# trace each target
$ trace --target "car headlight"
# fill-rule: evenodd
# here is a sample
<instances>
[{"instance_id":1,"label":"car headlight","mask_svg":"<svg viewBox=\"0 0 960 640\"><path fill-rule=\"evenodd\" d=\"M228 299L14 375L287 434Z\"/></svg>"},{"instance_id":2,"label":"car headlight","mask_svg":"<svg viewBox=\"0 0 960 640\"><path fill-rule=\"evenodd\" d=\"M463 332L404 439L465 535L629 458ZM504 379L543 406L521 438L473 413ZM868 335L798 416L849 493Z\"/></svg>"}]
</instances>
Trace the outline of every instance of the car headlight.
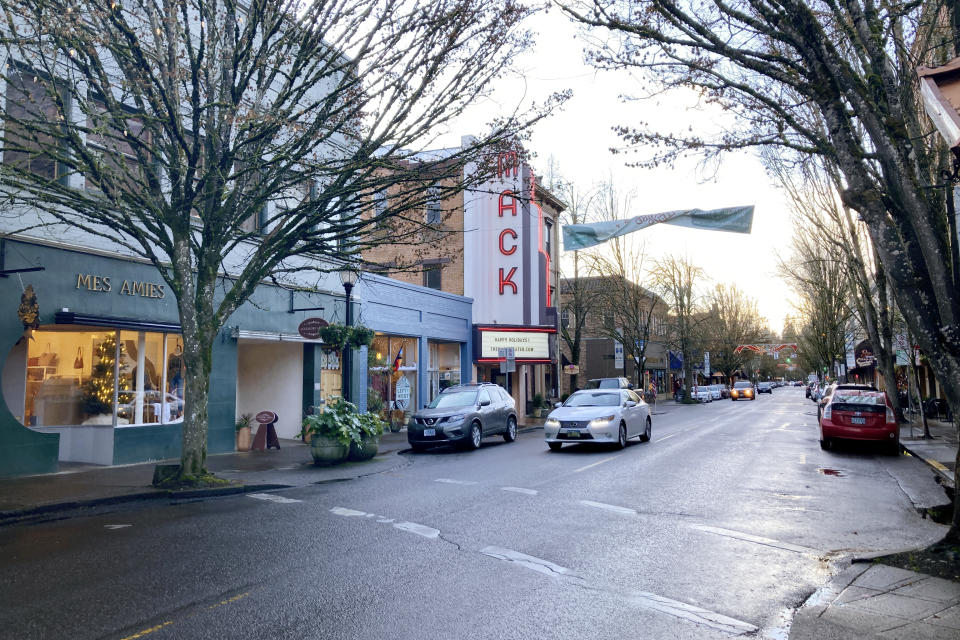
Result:
<instances>
[{"instance_id":1,"label":"car headlight","mask_svg":"<svg viewBox=\"0 0 960 640\"><path fill-rule=\"evenodd\" d=\"M590 421L588 427L604 427L608 425L615 417L614 415L607 416L596 418Z\"/></svg>"},{"instance_id":2,"label":"car headlight","mask_svg":"<svg viewBox=\"0 0 960 640\"><path fill-rule=\"evenodd\" d=\"M560 421L555 418L548 417L545 422L545 427L556 428L560 428Z\"/></svg>"},{"instance_id":3,"label":"car headlight","mask_svg":"<svg viewBox=\"0 0 960 640\"><path fill-rule=\"evenodd\" d=\"M456 414L458 415L447 416L446 422L450 423L454 423L463 421L465 417L465 414Z\"/></svg>"}]
</instances>

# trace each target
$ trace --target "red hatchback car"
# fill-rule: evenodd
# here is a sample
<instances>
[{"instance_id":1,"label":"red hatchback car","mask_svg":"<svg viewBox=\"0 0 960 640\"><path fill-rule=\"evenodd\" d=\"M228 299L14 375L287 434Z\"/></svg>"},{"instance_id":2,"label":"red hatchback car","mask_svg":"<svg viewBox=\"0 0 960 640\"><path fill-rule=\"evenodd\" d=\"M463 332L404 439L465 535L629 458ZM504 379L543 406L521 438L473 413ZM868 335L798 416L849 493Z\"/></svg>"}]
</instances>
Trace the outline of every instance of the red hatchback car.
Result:
<instances>
[{"instance_id":1,"label":"red hatchback car","mask_svg":"<svg viewBox=\"0 0 960 640\"><path fill-rule=\"evenodd\" d=\"M890 455L899 455L899 427L891 404L885 392L859 389L844 389L838 388L823 409L820 421L820 447L828 450L835 439L862 441L875 441L883 443L886 450Z\"/></svg>"}]
</instances>

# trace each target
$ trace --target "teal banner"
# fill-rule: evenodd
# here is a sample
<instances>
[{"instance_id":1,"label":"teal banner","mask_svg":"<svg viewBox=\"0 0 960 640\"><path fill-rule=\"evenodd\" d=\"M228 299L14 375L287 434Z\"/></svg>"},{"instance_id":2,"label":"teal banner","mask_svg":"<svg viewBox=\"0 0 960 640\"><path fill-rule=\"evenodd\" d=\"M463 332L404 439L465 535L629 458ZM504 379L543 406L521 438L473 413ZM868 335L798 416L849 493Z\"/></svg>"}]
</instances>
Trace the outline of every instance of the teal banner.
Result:
<instances>
[{"instance_id":1,"label":"teal banner","mask_svg":"<svg viewBox=\"0 0 960 640\"><path fill-rule=\"evenodd\" d=\"M691 209L636 216L629 219L586 224L568 225L562 226L564 251L583 249L598 245L608 240L660 223L664 223L694 228L742 233L750 233L754 209L752 206L733 207L710 210Z\"/></svg>"}]
</instances>

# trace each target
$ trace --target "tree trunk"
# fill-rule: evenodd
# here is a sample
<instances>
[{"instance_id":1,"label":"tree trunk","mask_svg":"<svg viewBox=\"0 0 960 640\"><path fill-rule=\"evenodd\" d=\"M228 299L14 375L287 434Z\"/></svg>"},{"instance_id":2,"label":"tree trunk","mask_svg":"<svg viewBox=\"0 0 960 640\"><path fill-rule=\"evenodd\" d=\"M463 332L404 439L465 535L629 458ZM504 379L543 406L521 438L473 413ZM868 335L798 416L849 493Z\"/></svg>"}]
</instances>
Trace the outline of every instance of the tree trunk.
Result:
<instances>
[{"instance_id":1,"label":"tree trunk","mask_svg":"<svg viewBox=\"0 0 960 640\"><path fill-rule=\"evenodd\" d=\"M190 336L184 330L185 393L184 418L182 428L182 442L181 465L179 477L182 482L206 474L205 464L207 453L208 409L209 384L211 372L212 345L209 341L201 341L198 336Z\"/></svg>"}]
</instances>

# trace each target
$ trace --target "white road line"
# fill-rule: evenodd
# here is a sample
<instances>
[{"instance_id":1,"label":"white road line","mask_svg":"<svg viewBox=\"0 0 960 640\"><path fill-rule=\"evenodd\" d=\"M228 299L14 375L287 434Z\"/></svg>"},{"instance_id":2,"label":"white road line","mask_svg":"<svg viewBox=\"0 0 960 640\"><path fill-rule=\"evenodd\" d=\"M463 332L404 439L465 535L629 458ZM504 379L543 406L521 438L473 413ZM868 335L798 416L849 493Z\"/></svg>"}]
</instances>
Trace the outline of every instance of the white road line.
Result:
<instances>
[{"instance_id":1,"label":"white road line","mask_svg":"<svg viewBox=\"0 0 960 640\"><path fill-rule=\"evenodd\" d=\"M607 458L574 470L575 473L583 471L604 463L616 459L616 455L611 457Z\"/></svg>"},{"instance_id":2,"label":"white road line","mask_svg":"<svg viewBox=\"0 0 960 640\"><path fill-rule=\"evenodd\" d=\"M674 433L667 436L654 440L654 443L662 442L663 441L670 438L674 437L680 434L676 433Z\"/></svg>"},{"instance_id":3,"label":"white road line","mask_svg":"<svg viewBox=\"0 0 960 640\"><path fill-rule=\"evenodd\" d=\"M544 574L553 576L562 575L569 573L569 569L555 564L549 561L524 554L516 551L494 546L488 546L480 550L482 553L494 558L514 563L524 567Z\"/></svg>"},{"instance_id":4,"label":"white road line","mask_svg":"<svg viewBox=\"0 0 960 640\"><path fill-rule=\"evenodd\" d=\"M393 523L394 528L402 530L432 539L436 539L439 537L440 531L437 529L414 523L408 522Z\"/></svg>"},{"instance_id":5,"label":"white road line","mask_svg":"<svg viewBox=\"0 0 960 640\"><path fill-rule=\"evenodd\" d=\"M262 493L251 493L246 495L251 498L283 504L298 503L303 501L272 494Z\"/></svg>"},{"instance_id":6,"label":"white road line","mask_svg":"<svg viewBox=\"0 0 960 640\"><path fill-rule=\"evenodd\" d=\"M690 525L694 529L722 536L754 543L802 554L807 554L820 555L821 552L810 548L779 541L772 539L753 535L731 530L703 525Z\"/></svg>"},{"instance_id":7,"label":"white road line","mask_svg":"<svg viewBox=\"0 0 960 640\"><path fill-rule=\"evenodd\" d=\"M647 592L640 592L628 597L629 601L636 606L657 611L696 623L720 631L737 635L755 632L759 628L749 623L738 620L685 603Z\"/></svg>"},{"instance_id":8,"label":"white road line","mask_svg":"<svg viewBox=\"0 0 960 640\"><path fill-rule=\"evenodd\" d=\"M581 500L580 503L586 506L611 511L625 515L635 515L637 514L636 510L629 508L597 502L585 500Z\"/></svg>"},{"instance_id":9,"label":"white road line","mask_svg":"<svg viewBox=\"0 0 960 640\"><path fill-rule=\"evenodd\" d=\"M436 481L434 482L443 483L461 485L478 485L480 482L472 481L459 480L443 478L439 478L434 480Z\"/></svg>"},{"instance_id":10,"label":"white road line","mask_svg":"<svg viewBox=\"0 0 960 640\"><path fill-rule=\"evenodd\" d=\"M129 524L113 524L109 525L105 525L105 528L109 530L116 530L130 527L133 525Z\"/></svg>"},{"instance_id":11,"label":"white road line","mask_svg":"<svg viewBox=\"0 0 960 640\"><path fill-rule=\"evenodd\" d=\"M537 495L538 491L537 490L515 487L501 487L501 490L511 492L520 493L528 495Z\"/></svg>"},{"instance_id":12,"label":"white road line","mask_svg":"<svg viewBox=\"0 0 960 640\"><path fill-rule=\"evenodd\" d=\"M361 517L366 516L366 512L359 511L340 507L334 507L329 510L336 515L348 517Z\"/></svg>"}]
</instances>

